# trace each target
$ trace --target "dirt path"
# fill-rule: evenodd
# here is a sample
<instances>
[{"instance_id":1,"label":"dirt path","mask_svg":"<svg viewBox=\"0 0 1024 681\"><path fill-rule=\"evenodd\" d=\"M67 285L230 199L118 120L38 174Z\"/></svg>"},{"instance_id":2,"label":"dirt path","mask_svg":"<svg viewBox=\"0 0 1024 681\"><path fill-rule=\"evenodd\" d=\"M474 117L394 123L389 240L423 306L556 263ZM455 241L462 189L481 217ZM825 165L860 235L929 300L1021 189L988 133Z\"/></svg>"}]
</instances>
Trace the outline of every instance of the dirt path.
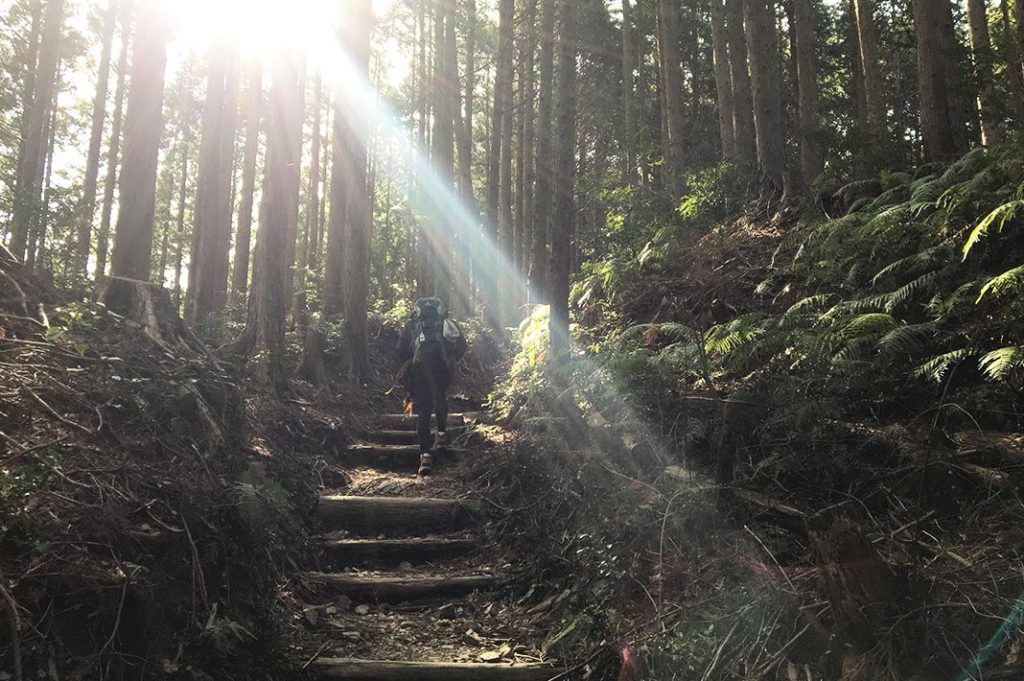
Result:
<instances>
[{"instance_id":1,"label":"dirt path","mask_svg":"<svg viewBox=\"0 0 1024 681\"><path fill-rule=\"evenodd\" d=\"M470 446L470 418L456 413L448 430L457 437L449 449L438 453L431 477L417 477L418 451L415 443L414 418L402 415L382 415L365 443L350 446L344 457L344 475L351 480L344 490L325 490L318 505L324 556L324 571L301 574L301 581L314 593L316 605L305 606L305 625L317 634L320 648L307 665L317 678L386 681L460 681L545 681L559 672L538 648L540 634L532 629L527 607L516 603L511 585L513 568L487 538L487 511L456 473L472 457L481 455L481 445Z\"/></svg>"}]
</instances>

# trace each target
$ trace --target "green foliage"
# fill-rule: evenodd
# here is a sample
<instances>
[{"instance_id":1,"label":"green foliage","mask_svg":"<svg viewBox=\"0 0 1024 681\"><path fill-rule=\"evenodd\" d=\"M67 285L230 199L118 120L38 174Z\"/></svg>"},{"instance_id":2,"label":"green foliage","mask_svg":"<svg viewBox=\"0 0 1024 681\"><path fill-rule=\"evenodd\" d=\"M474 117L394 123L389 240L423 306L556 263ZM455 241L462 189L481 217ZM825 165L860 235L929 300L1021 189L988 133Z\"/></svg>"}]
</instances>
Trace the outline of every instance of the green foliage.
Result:
<instances>
[{"instance_id":1,"label":"green foliage","mask_svg":"<svg viewBox=\"0 0 1024 681\"><path fill-rule=\"evenodd\" d=\"M266 544L282 529L290 511L290 504L288 492L283 486L271 479L254 475L248 475L234 485L236 505L240 516L251 536L257 543Z\"/></svg>"}]
</instances>

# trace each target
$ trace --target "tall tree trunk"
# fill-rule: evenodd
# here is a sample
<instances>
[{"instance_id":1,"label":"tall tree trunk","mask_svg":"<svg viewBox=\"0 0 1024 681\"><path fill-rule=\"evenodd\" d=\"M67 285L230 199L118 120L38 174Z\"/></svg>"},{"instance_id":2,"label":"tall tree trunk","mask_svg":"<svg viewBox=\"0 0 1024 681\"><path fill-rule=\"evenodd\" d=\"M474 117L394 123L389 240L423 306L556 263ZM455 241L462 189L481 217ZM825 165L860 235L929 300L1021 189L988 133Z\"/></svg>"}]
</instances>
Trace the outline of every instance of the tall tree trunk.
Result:
<instances>
[{"instance_id":1,"label":"tall tree trunk","mask_svg":"<svg viewBox=\"0 0 1024 681\"><path fill-rule=\"evenodd\" d=\"M245 102L245 118L246 132L243 155L241 196L238 213L231 286L232 296L236 301L244 300L248 289L252 226L261 122L263 108L262 85L262 73L258 60L253 59L248 66L248 81Z\"/></svg>"},{"instance_id":2,"label":"tall tree trunk","mask_svg":"<svg viewBox=\"0 0 1024 681\"><path fill-rule=\"evenodd\" d=\"M849 54L851 76L850 81L850 99L857 128L862 134L866 134L870 128L869 124L864 71L861 59L861 51L857 21L856 0L848 0L847 30L846 41ZM864 171L870 169L860 168Z\"/></svg>"},{"instance_id":3,"label":"tall tree trunk","mask_svg":"<svg viewBox=\"0 0 1024 681\"><path fill-rule=\"evenodd\" d=\"M337 96L340 103L335 115L342 123L334 128L341 139L340 153L335 156L334 173L341 175L341 184L348 197L343 215L338 217L346 222L345 254L346 260L345 332L350 363L350 378L359 385L368 375L367 335L368 299L372 235L372 216L370 210L370 195L367 179L367 148L369 137L369 123L365 113L365 107L351 97ZM356 0L350 4L349 30L342 36L342 47L347 51L360 77L369 77L370 48L373 25L371 0Z\"/></svg>"},{"instance_id":4,"label":"tall tree trunk","mask_svg":"<svg viewBox=\"0 0 1024 681\"><path fill-rule=\"evenodd\" d=\"M231 235L231 186L238 105L239 58L235 49L226 42L218 41L211 45L206 95L203 110L203 122L198 165L198 189L194 219L197 249L191 254L196 263L195 280L188 283L194 289L191 299L192 308L190 317L199 329L207 333L212 331L212 325L226 303Z\"/></svg>"},{"instance_id":5,"label":"tall tree trunk","mask_svg":"<svg viewBox=\"0 0 1024 681\"><path fill-rule=\"evenodd\" d=\"M58 112L57 99L60 90L61 76L58 72L57 84L54 90L54 98L49 108L49 117L44 133L45 143L42 170L43 174L42 191L42 198L38 215L30 232L30 238L26 262L29 268L35 267L37 260L40 264L40 269L49 269L52 274L52 261L48 268L45 263L48 253L46 235L49 228L50 208L52 196L52 183L53 161L56 146L57 116Z\"/></svg>"},{"instance_id":6,"label":"tall tree trunk","mask_svg":"<svg viewBox=\"0 0 1024 681\"><path fill-rule=\"evenodd\" d=\"M31 107L26 115L24 150L18 170L12 225L12 239L10 249L16 257L25 259L33 226L39 222L46 148L46 129L56 88L65 6L65 0L50 0L46 6L38 62L35 68L33 95Z\"/></svg>"},{"instance_id":7,"label":"tall tree trunk","mask_svg":"<svg viewBox=\"0 0 1024 681\"><path fill-rule=\"evenodd\" d=\"M18 63L22 70L22 90L20 94L21 115L20 120L20 137L18 149L17 164L15 168L15 191L19 191L18 176L26 161L26 147L29 131L33 126L32 113L39 56L44 10L43 0L32 0L30 7L31 18L28 39L25 50ZM3 231L7 232L12 230L12 225L8 223Z\"/></svg>"},{"instance_id":8,"label":"tall tree trunk","mask_svg":"<svg viewBox=\"0 0 1024 681\"><path fill-rule=\"evenodd\" d=\"M866 111L865 143L871 148L882 150L877 145L882 145L888 136L888 128L886 120L886 104L884 98L884 86L879 53L877 30L874 15L874 0L853 0L852 4L857 31L857 42L859 49L859 63L862 73Z\"/></svg>"},{"instance_id":9,"label":"tall tree trunk","mask_svg":"<svg viewBox=\"0 0 1024 681\"><path fill-rule=\"evenodd\" d=\"M512 141L513 119L514 45L514 0L499 0L499 41L495 87L497 95L498 113L499 166L498 173L498 234L503 253L510 262L513 255L512 192Z\"/></svg>"},{"instance_id":10,"label":"tall tree trunk","mask_svg":"<svg viewBox=\"0 0 1024 681\"><path fill-rule=\"evenodd\" d=\"M679 26L680 22L679 15L680 10L676 0L658 0L659 16L659 31L658 40L664 86L664 110L667 124L666 157L666 187L675 200L683 193L683 112L682 103L683 91Z\"/></svg>"},{"instance_id":11,"label":"tall tree trunk","mask_svg":"<svg viewBox=\"0 0 1024 681\"><path fill-rule=\"evenodd\" d=\"M128 10L129 3L125 3L121 17L121 44L119 50L118 66L110 137L108 143L103 201L101 212L101 220L97 238L95 279L100 281L105 275L108 256L117 173L119 165L124 106L127 87L128 65L133 29L133 14Z\"/></svg>"},{"instance_id":12,"label":"tall tree trunk","mask_svg":"<svg viewBox=\"0 0 1024 681\"><path fill-rule=\"evenodd\" d=\"M298 222L301 186L301 161L303 153L303 134L305 115L305 105L307 70L306 57L300 56L298 61L299 73L299 86L295 98L290 101L292 122L289 128L291 135L291 155L295 160L293 165L289 167L288 182L288 242L286 262L289 272L287 280L288 296L292 295L294 282L294 270L299 237L298 230Z\"/></svg>"},{"instance_id":13,"label":"tall tree trunk","mask_svg":"<svg viewBox=\"0 0 1024 681\"><path fill-rule=\"evenodd\" d=\"M1000 0L1001 38L999 46L999 52L1006 65L1006 72L1010 81L1009 91L1012 102L1012 111L1018 127L1024 125L1024 64L1021 59L1022 49L1014 34L1013 25L1010 15L1008 0Z\"/></svg>"},{"instance_id":14,"label":"tall tree trunk","mask_svg":"<svg viewBox=\"0 0 1024 681\"><path fill-rule=\"evenodd\" d=\"M309 171L309 189L307 197L306 217L307 229L309 233L307 254L302 263L303 268L316 269L319 256L320 235L319 231L320 219L320 184L321 180L320 167L321 162L323 91L322 77L318 72L314 87L314 112ZM305 292L300 291L300 296Z\"/></svg>"},{"instance_id":15,"label":"tall tree trunk","mask_svg":"<svg viewBox=\"0 0 1024 681\"><path fill-rule=\"evenodd\" d=\"M744 29L744 0L725 0L726 19L729 48L729 60L733 94L734 116L734 134L737 165L744 174L752 175L756 168L757 161L752 89L748 61L747 39Z\"/></svg>"},{"instance_id":16,"label":"tall tree trunk","mask_svg":"<svg viewBox=\"0 0 1024 681\"><path fill-rule=\"evenodd\" d=\"M149 282L153 234L156 172L163 117L162 112L166 58L167 24L165 11L160 0L141 0L137 6L137 37L131 66L131 83L125 119L125 156L121 167L119 203L112 258L112 276ZM124 301L114 294L120 287L108 288L107 306L116 311L122 310Z\"/></svg>"},{"instance_id":17,"label":"tall tree trunk","mask_svg":"<svg viewBox=\"0 0 1024 681\"><path fill-rule=\"evenodd\" d=\"M774 0L745 0L745 19L751 68L758 160L762 182L769 191L780 191L784 189L785 162L785 141L781 95L780 57L774 12Z\"/></svg>"},{"instance_id":18,"label":"tall tree trunk","mask_svg":"<svg viewBox=\"0 0 1024 681\"><path fill-rule=\"evenodd\" d=\"M725 17L724 0L710 0L711 9L710 13L712 29L713 55L714 72L717 96L720 137L723 158L727 160L736 160L736 144L734 127L735 109L733 98L733 87L730 69L728 38Z\"/></svg>"},{"instance_id":19,"label":"tall tree trunk","mask_svg":"<svg viewBox=\"0 0 1024 681\"><path fill-rule=\"evenodd\" d=\"M285 319L288 284L287 258L290 214L293 206L292 185L293 166L298 163L294 146L294 128L302 123L295 118L295 100L301 97L299 68L293 55L281 55L272 62L272 68L264 181L254 267L253 290L250 299L250 314L245 333L234 349L249 355L255 347L261 345L267 349L267 376L279 395L289 390L284 360L285 348Z\"/></svg>"},{"instance_id":20,"label":"tall tree trunk","mask_svg":"<svg viewBox=\"0 0 1024 681\"><path fill-rule=\"evenodd\" d=\"M456 115L456 141L459 163L459 190L467 212L473 222L473 229L477 228L479 209L474 193L473 182L473 120L475 101L474 91L476 86L476 4L475 0L466 0L465 52L466 56L463 101L463 113ZM454 309L464 317L472 312L473 290L472 272L477 269L476 255L469 247L470 235L462 233L458 234L458 259L462 266L457 269L456 297L453 303Z\"/></svg>"},{"instance_id":21,"label":"tall tree trunk","mask_svg":"<svg viewBox=\"0 0 1024 681\"><path fill-rule=\"evenodd\" d=\"M451 44L455 37L455 0L441 0L435 7L435 32L433 101L432 165L446 191L454 187L454 123L459 101L457 69L457 57ZM434 230L434 237L429 240L430 254L431 280L435 283L433 293L449 299L452 291L454 239L451 216L440 200L431 199L432 213L429 220Z\"/></svg>"},{"instance_id":22,"label":"tall tree trunk","mask_svg":"<svg viewBox=\"0 0 1024 681\"><path fill-rule=\"evenodd\" d=\"M815 33L815 14L813 0L793 0L793 9L799 107L799 133L801 172L805 185L809 186L819 178L824 170L824 158L820 138L819 90Z\"/></svg>"},{"instance_id":23,"label":"tall tree trunk","mask_svg":"<svg viewBox=\"0 0 1024 681\"><path fill-rule=\"evenodd\" d=\"M89 145L86 161L86 167L78 226L75 271L81 276L85 276L91 248L91 239L96 200L102 141L105 121L113 40L120 10L120 0L110 0L104 20L101 54L97 76L97 83L94 100Z\"/></svg>"},{"instance_id":24,"label":"tall tree trunk","mask_svg":"<svg viewBox=\"0 0 1024 681\"><path fill-rule=\"evenodd\" d=\"M182 301L182 293L181 280L186 239L186 213L188 198L189 157L191 142L190 129L186 126L179 144L179 154L181 158L181 163L178 188L175 262L173 285L173 298L176 309L180 309Z\"/></svg>"},{"instance_id":25,"label":"tall tree trunk","mask_svg":"<svg viewBox=\"0 0 1024 681\"><path fill-rule=\"evenodd\" d=\"M637 134L636 109L635 101L636 97L635 75L637 51L637 40L632 8L629 0L622 0L622 56L623 116L623 182L631 187L635 180L637 164L636 153Z\"/></svg>"},{"instance_id":26,"label":"tall tree trunk","mask_svg":"<svg viewBox=\"0 0 1024 681\"><path fill-rule=\"evenodd\" d=\"M993 77L993 66L995 61L988 24L987 4L985 0L968 0L967 6L971 45L977 82L980 89L977 102L980 117L983 143L988 146L998 145L1001 141L1000 118L997 101L997 94Z\"/></svg>"},{"instance_id":27,"label":"tall tree trunk","mask_svg":"<svg viewBox=\"0 0 1024 681\"><path fill-rule=\"evenodd\" d=\"M556 128L556 158L555 201L552 230L551 280L550 284L551 304L549 333L553 352L557 358L568 353L571 341L569 334L569 306L571 255L571 245L575 208L575 184L576 102L577 16L578 0L559 0L559 27L557 93L558 110Z\"/></svg>"},{"instance_id":28,"label":"tall tree trunk","mask_svg":"<svg viewBox=\"0 0 1024 681\"><path fill-rule=\"evenodd\" d=\"M947 90L950 86L949 69L953 66L948 60L949 56L945 48L946 40L942 34L946 27L945 17L950 11L947 0L912 0L917 40L918 81L923 148L926 161L951 161L957 154L956 113L951 108Z\"/></svg>"},{"instance_id":29,"label":"tall tree trunk","mask_svg":"<svg viewBox=\"0 0 1024 681\"><path fill-rule=\"evenodd\" d=\"M556 0L540 0L540 51L537 135L535 159L536 169L536 190L534 196L534 222L528 283L530 294L538 302L547 300L549 259L548 252L555 175L552 132L553 124L553 100Z\"/></svg>"},{"instance_id":30,"label":"tall tree trunk","mask_svg":"<svg viewBox=\"0 0 1024 681\"><path fill-rule=\"evenodd\" d=\"M536 34L537 0L527 0L523 33L521 61L521 85L522 91L521 114L522 126L520 164L520 193L519 208L521 228L517 241L521 275L524 281L529 272L532 235L534 228L533 202L535 177L534 150L535 126L536 117L534 111L536 92L534 69L534 56L536 52ZM516 290L520 290L519 281Z\"/></svg>"}]
</instances>

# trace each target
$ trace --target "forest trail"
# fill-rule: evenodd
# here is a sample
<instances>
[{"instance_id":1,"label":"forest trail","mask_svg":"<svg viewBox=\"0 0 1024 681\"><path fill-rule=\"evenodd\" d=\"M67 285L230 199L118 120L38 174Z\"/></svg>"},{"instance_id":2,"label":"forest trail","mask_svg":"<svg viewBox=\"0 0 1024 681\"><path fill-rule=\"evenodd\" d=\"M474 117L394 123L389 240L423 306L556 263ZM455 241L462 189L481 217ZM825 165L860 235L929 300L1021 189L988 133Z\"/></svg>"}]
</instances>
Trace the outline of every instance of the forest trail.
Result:
<instances>
[{"instance_id":1,"label":"forest trail","mask_svg":"<svg viewBox=\"0 0 1024 681\"><path fill-rule=\"evenodd\" d=\"M364 443L348 446L341 463L349 483L344 490L324 490L318 505L325 569L298 577L318 595L321 606L306 606L306 619L320 635L320 648L307 665L316 678L387 681L460 681L544 681L559 673L540 651L536 633L516 623L529 622L528 607L512 601L510 567L486 541L487 514L481 502L452 474L468 456L481 455L481 447L458 449L469 437L471 417L453 413L449 430L455 446L437 453L432 476L417 477L418 448L415 444L415 417L398 414L377 417L378 430L370 432Z\"/></svg>"}]
</instances>

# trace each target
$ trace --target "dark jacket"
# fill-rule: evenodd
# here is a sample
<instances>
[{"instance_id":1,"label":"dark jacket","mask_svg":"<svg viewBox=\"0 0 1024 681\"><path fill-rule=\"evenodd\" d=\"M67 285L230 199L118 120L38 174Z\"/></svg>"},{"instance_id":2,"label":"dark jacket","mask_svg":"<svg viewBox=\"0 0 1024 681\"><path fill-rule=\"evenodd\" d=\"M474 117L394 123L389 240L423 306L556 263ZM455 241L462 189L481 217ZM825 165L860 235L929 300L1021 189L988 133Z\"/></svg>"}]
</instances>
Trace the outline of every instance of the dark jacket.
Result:
<instances>
[{"instance_id":1,"label":"dark jacket","mask_svg":"<svg viewBox=\"0 0 1024 681\"><path fill-rule=\"evenodd\" d=\"M414 352L413 335L417 327L416 318L411 318L406 323L401 333L398 346L400 358L403 364L408 364L413 358ZM459 325L451 319L445 320L455 325L459 331L459 335L455 343L453 348L449 348L448 358L452 364L460 360L466 352L468 348L468 343L464 333Z\"/></svg>"}]
</instances>

